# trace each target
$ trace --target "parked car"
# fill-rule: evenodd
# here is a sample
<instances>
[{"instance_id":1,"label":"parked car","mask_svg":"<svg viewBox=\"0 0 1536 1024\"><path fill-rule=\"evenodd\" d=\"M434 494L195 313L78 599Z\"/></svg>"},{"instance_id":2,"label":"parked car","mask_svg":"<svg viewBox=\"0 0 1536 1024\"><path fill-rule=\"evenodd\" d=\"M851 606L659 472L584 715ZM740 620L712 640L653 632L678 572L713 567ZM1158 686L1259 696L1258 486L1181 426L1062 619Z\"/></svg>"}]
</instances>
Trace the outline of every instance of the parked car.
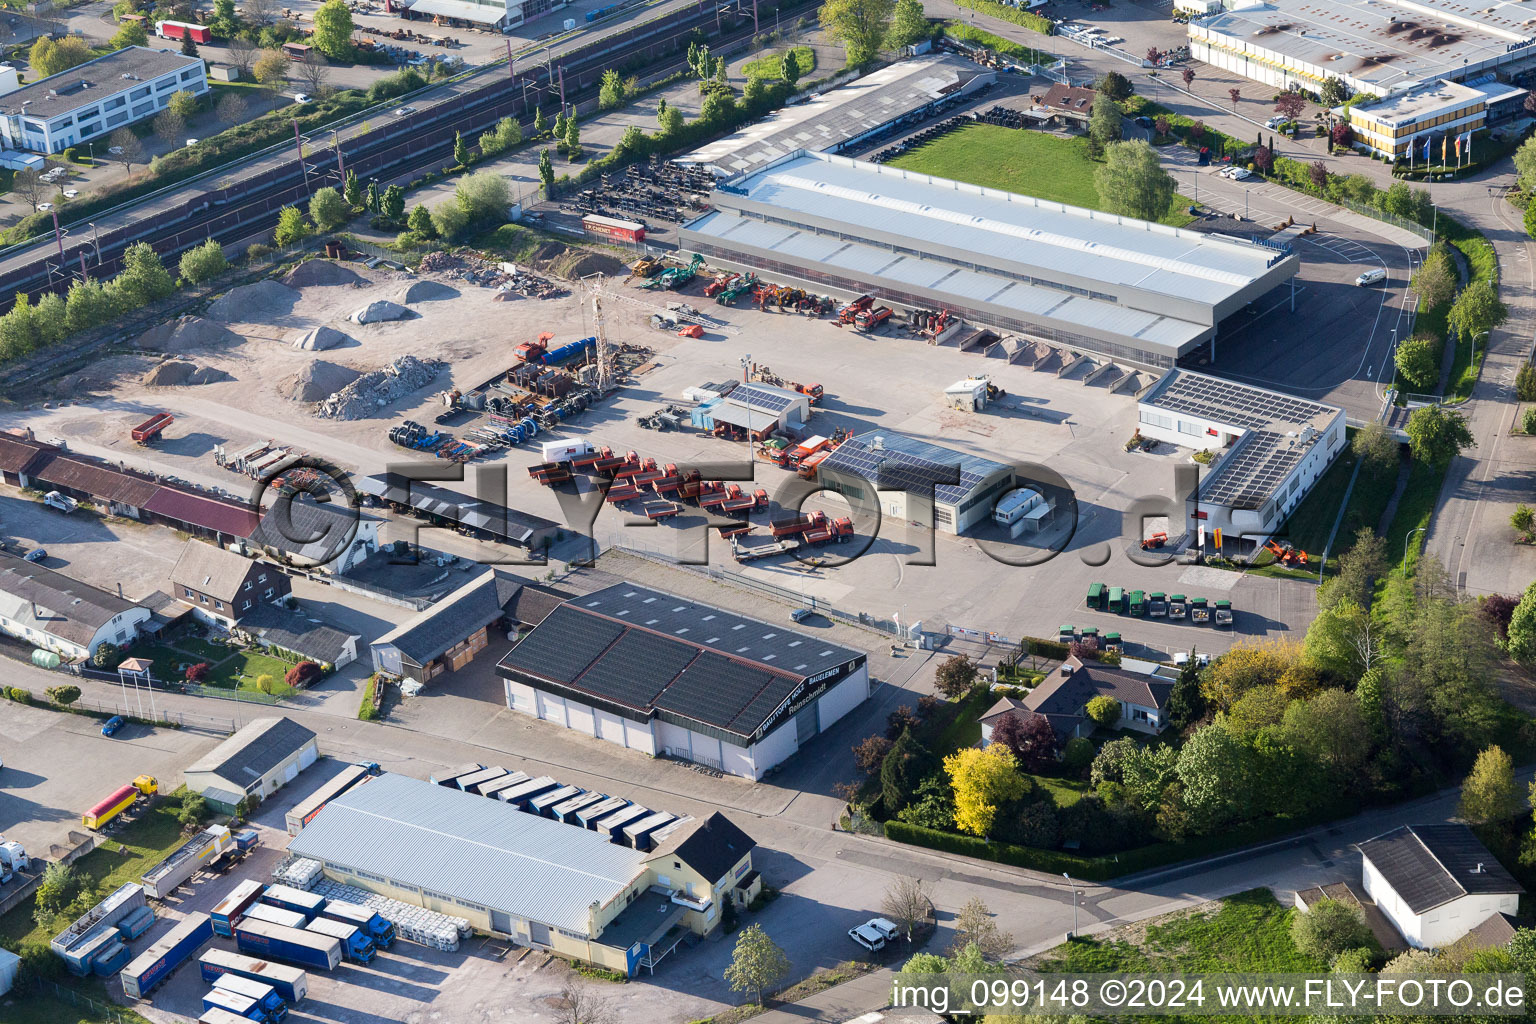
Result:
<instances>
[{"instance_id":1,"label":"parked car","mask_svg":"<svg viewBox=\"0 0 1536 1024\"><path fill-rule=\"evenodd\" d=\"M848 930L848 935L859 945L872 952L883 949L887 940L879 930L867 923Z\"/></svg>"},{"instance_id":2,"label":"parked car","mask_svg":"<svg viewBox=\"0 0 1536 1024\"><path fill-rule=\"evenodd\" d=\"M866 923L866 927L872 928L880 932L888 942L894 940L900 936L900 930L896 924L885 918L875 918Z\"/></svg>"},{"instance_id":3,"label":"parked car","mask_svg":"<svg viewBox=\"0 0 1536 1024\"><path fill-rule=\"evenodd\" d=\"M1276 115L1269 118L1265 123L1265 127L1271 129L1277 129L1288 121L1285 117Z\"/></svg>"},{"instance_id":4,"label":"parked car","mask_svg":"<svg viewBox=\"0 0 1536 1024\"><path fill-rule=\"evenodd\" d=\"M62 192L66 199L73 199L78 197L79 191L75 189L67 189Z\"/></svg>"},{"instance_id":5,"label":"parked car","mask_svg":"<svg viewBox=\"0 0 1536 1024\"><path fill-rule=\"evenodd\" d=\"M40 212L44 212L52 210L53 206L52 202L42 202L38 204L37 209Z\"/></svg>"},{"instance_id":6,"label":"parked car","mask_svg":"<svg viewBox=\"0 0 1536 1024\"><path fill-rule=\"evenodd\" d=\"M310 101L312 97L308 94L300 92L301 93L295 93L293 98L298 103L306 103Z\"/></svg>"},{"instance_id":7,"label":"parked car","mask_svg":"<svg viewBox=\"0 0 1536 1024\"><path fill-rule=\"evenodd\" d=\"M48 557L46 549L42 548L36 548L27 553L24 557L26 561L37 563Z\"/></svg>"},{"instance_id":8,"label":"parked car","mask_svg":"<svg viewBox=\"0 0 1536 1024\"><path fill-rule=\"evenodd\" d=\"M1232 167L1228 176L1235 181L1242 181L1253 177L1253 173L1246 168L1240 167Z\"/></svg>"},{"instance_id":9,"label":"parked car","mask_svg":"<svg viewBox=\"0 0 1536 1024\"><path fill-rule=\"evenodd\" d=\"M1174 655L1173 661L1175 666L1182 666L1188 664L1190 657L1189 652L1179 652ZM1211 656L1207 653L1202 652L1196 654L1196 661L1199 666L1206 666L1210 664Z\"/></svg>"},{"instance_id":10,"label":"parked car","mask_svg":"<svg viewBox=\"0 0 1536 1024\"><path fill-rule=\"evenodd\" d=\"M117 715L107 720L101 727L101 735L108 737L113 736L125 723L123 716Z\"/></svg>"},{"instance_id":11,"label":"parked car","mask_svg":"<svg viewBox=\"0 0 1536 1024\"><path fill-rule=\"evenodd\" d=\"M803 608L797 608L791 614L791 619L796 623L802 622L813 615L814 613L811 609Z\"/></svg>"},{"instance_id":12,"label":"parked car","mask_svg":"<svg viewBox=\"0 0 1536 1024\"><path fill-rule=\"evenodd\" d=\"M1386 280L1387 276L1386 270L1382 268L1375 268L1377 269L1368 270L1361 274L1356 279L1355 284L1362 287L1381 282Z\"/></svg>"},{"instance_id":13,"label":"parked car","mask_svg":"<svg viewBox=\"0 0 1536 1024\"><path fill-rule=\"evenodd\" d=\"M402 106L395 111L394 115L398 117L405 117L417 112L415 107L407 106Z\"/></svg>"}]
</instances>

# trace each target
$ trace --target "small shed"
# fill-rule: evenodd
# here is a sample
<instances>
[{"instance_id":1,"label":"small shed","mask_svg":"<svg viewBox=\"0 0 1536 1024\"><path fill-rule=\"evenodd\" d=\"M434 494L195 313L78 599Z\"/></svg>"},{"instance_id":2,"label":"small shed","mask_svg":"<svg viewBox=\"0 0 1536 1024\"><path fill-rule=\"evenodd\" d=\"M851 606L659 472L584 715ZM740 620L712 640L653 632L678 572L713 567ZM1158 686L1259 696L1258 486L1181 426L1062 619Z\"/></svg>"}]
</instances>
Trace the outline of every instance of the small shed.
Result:
<instances>
[{"instance_id":1,"label":"small shed","mask_svg":"<svg viewBox=\"0 0 1536 1024\"><path fill-rule=\"evenodd\" d=\"M945 389L946 404L953 408L969 412L981 411L986 407L988 381L984 378L967 378L951 385Z\"/></svg>"},{"instance_id":2,"label":"small shed","mask_svg":"<svg viewBox=\"0 0 1536 1024\"><path fill-rule=\"evenodd\" d=\"M0 996L8 993L14 984L19 971L20 957L11 951L0 948Z\"/></svg>"}]
</instances>

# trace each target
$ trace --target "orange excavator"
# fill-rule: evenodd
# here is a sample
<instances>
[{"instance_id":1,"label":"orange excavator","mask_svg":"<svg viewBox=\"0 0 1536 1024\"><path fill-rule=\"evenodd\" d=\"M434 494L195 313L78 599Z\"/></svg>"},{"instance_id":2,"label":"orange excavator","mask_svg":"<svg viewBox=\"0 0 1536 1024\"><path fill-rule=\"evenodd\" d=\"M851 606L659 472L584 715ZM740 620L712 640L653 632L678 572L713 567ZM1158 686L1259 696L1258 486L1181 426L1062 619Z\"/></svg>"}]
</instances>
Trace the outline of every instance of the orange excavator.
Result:
<instances>
[{"instance_id":1,"label":"orange excavator","mask_svg":"<svg viewBox=\"0 0 1536 1024\"><path fill-rule=\"evenodd\" d=\"M1280 564L1290 567L1304 567L1308 565L1309 559L1306 552L1292 546L1287 542L1283 544L1272 539L1265 543L1264 547L1273 554Z\"/></svg>"}]
</instances>

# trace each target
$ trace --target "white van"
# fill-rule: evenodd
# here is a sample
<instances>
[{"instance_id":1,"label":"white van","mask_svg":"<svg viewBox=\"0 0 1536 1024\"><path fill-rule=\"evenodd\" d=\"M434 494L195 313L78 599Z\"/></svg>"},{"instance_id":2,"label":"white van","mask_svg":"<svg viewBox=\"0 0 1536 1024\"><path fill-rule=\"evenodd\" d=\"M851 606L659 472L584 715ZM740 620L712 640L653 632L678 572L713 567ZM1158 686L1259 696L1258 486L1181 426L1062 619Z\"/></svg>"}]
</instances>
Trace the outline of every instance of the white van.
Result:
<instances>
[{"instance_id":1,"label":"white van","mask_svg":"<svg viewBox=\"0 0 1536 1024\"><path fill-rule=\"evenodd\" d=\"M1358 286L1366 286L1384 281L1387 277L1387 273L1385 269L1377 268L1365 272L1359 275L1354 283Z\"/></svg>"}]
</instances>

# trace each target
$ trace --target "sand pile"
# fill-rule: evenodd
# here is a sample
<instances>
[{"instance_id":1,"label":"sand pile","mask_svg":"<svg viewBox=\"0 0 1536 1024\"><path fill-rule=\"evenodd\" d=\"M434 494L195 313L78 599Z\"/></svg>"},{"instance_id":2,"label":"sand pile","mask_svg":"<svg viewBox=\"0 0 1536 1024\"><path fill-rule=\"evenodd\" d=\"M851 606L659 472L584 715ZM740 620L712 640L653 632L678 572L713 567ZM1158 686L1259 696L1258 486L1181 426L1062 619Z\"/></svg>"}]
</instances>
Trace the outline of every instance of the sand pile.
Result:
<instances>
[{"instance_id":1,"label":"sand pile","mask_svg":"<svg viewBox=\"0 0 1536 1024\"><path fill-rule=\"evenodd\" d=\"M623 277L628 275L630 269L622 262L609 254L584 250L577 250L578 254L575 259L555 260L547 269L551 272L571 280L576 280L596 274Z\"/></svg>"},{"instance_id":2,"label":"sand pile","mask_svg":"<svg viewBox=\"0 0 1536 1024\"><path fill-rule=\"evenodd\" d=\"M347 319L358 324L367 324L404 319L419 315L399 303L386 300L377 300L353 312Z\"/></svg>"},{"instance_id":3,"label":"sand pile","mask_svg":"<svg viewBox=\"0 0 1536 1024\"><path fill-rule=\"evenodd\" d=\"M399 289L392 297L398 302L407 304L418 302L451 299L459 297L460 293L457 289L435 281L419 280Z\"/></svg>"},{"instance_id":4,"label":"sand pile","mask_svg":"<svg viewBox=\"0 0 1536 1024\"><path fill-rule=\"evenodd\" d=\"M282 382L279 389L284 396L296 402L311 403L321 401L334 393L342 390L363 375L358 371L338 364L317 360L307 366L296 375Z\"/></svg>"},{"instance_id":5,"label":"sand pile","mask_svg":"<svg viewBox=\"0 0 1536 1024\"><path fill-rule=\"evenodd\" d=\"M313 286L336 286L340 285L357 286L368 284L367 280L352 270L327 259L312 259L299 264L282 279L282 283L290 287L299 288Z\"/></svg>"},{"instance_id":6,"label":"sand pile","mask_svg":"<svg viewBox=\"0 0 1536 1024\"><path fill-rule=\"evenodd\" d=\"M195 386L233 380L232 376L225 371L210 367L202 366L190 361L173 359L164 361L141 376L141 384L153 387L182 386Z\"/></svg>"},{"instance_id":7,"label":"sand pile","mask_svg":"<svg viewBox=\"0 0 1536 1024\"><path fill-rule=\"evenodd\" d=\"M257 322L289 314L300 296L299 292L274 280L265 280L259 282L234 288L210 305L208 315L215 319L227 322Z\"/></svg>"},{"instance_id":8,"label":"sand pile","mask_svg":"<svg viewBox=\"0 0 1536 1024\"><path fill-rule=\"evenodd\" d=\"M183 316L177 319L160 324L145 332L136 339L135 344L138 348L169 353L184 353L242 340L240 336L222 326L194 316Z\"/></svg>"},{"instance_id":9,"label":"sand pile","mask_svg":"<svg viewBox=\"0 0 1536 1024\"><path fill-rule=\"evenodd\" d=\"M318 351L331 349L346 345L357 345L355 339L337 329L324 325L294 334L290 343L295 349Z\"/></svg>"},{"instance_id":10,"label":"sand pile","mask_svg":"<svg viewBox=\"0 0 1536 1024\"><path fill-rule=\"evenodd\" d=\"M318 411L323 416L339 419L354 419L375 414L380 409L429 384L446 364L438 360L424 360L408 355L398 358L386 368L360 376L322 401Z\"/></svg>"}]
</instances>

